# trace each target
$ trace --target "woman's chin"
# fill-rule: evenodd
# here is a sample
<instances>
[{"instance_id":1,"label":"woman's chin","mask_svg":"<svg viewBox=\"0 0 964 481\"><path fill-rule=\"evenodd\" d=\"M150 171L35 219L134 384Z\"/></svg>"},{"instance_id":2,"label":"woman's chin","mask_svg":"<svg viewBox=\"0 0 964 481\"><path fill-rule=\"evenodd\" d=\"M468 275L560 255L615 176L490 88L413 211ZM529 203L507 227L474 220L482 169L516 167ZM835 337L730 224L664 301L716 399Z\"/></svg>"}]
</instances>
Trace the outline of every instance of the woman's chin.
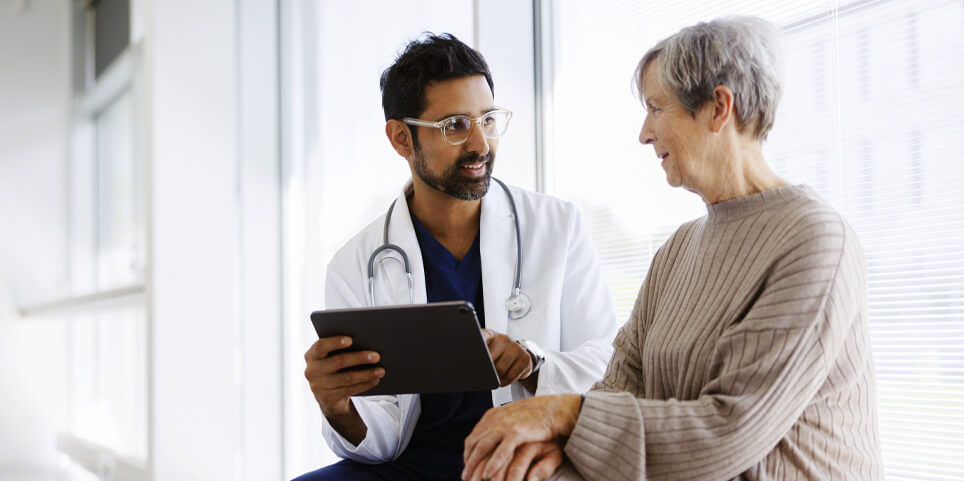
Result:
<instances>
[{"instance_id":1,"label":"woman's chin","mask_svg":"<svg viewBox=\"0 0 964 481\"><path fill-rule=\"evenodd\" d=\"M666 181L669 186L676 188L681 186L682 184L680 177L670 172L666 172Z\"/></svg>"}]
</instances>

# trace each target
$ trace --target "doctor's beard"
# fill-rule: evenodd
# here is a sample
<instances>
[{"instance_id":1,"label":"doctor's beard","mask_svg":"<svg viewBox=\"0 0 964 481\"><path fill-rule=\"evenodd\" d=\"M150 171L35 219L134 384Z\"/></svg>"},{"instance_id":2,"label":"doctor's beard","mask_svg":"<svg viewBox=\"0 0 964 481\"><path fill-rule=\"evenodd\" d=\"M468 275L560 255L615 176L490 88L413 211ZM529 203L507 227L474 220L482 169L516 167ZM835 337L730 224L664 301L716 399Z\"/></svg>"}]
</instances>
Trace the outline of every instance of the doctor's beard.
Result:
<instances>
[{"instance_id":1,"label":"doctor's beard","mask_svg":"<svg viewBox=\"0 0 964 481\"><path fill-rule=\"evenodd\" d=\"M413 162L414 172L428 186L461 200L479 200L488 192L494 160L494 153L490 152L483 156L476 153L469 153L459 157L454 164L439 174L430 172L420 149L416 149ZM461 173L462 166L476 163L480 161L486 161L484 174L478 178L468 178Z\"/></svg>"}]
</instances>

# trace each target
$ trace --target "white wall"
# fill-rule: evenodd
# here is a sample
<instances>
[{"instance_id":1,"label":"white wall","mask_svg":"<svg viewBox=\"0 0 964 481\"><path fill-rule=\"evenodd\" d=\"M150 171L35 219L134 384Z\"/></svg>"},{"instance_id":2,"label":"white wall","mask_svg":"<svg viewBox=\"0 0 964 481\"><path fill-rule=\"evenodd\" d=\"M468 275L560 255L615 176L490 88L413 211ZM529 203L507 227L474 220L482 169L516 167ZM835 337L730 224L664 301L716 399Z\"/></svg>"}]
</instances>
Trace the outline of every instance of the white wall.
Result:
<instances>
[{"instance_id":1,"label":"white wall","mask_svg":"<svg viewBox=\"0 0 964 481\"><path fill-rule=\"evenodd\" d=\"M280 239L277 125L276 11L268 2L223 0L204 1L164 0L147 5L146 52L150 157L151 224L152 384L153 474L156 481L274 479L281 477L281 374Z\"/></svg>"},{"instance_id":2,"label":"white wall","mask_svg":"<svg viewBox=\"0 0 964 481\"><path fill-rule=\"evenodd\" d=\"M161 481L223 479L240 479L241 445L241 414L239 294L239 220L237 216L238 158L236 3L230 0L196 2L185 0L156 0L150 8L146 41L151 141L150 184L153 224L151 228L152 340L152 444L154 480Z\"/></svg>"},{"instance_id":3,"label":"white wall","mask_svg":"<svg viewBox=\"0 0 964 481\"><path fill-rule=\"evenodd\" d=\"M260 0L244 0L239 3L240 53L240 136L242 243L242 365L243 418L242 435L245 480L265 480L282 478L283 455L282 306L280 162L278 19L277 3Z\"/></svg>"},{"instance_id":4,"label":"white wall","mask_svg":"<svg viewBox=\"0 0 964 481\"><path fill-rule=\"evenodd\" d=\"M52 296L66 286L65 254L66 162L70 89L69 48L69 2L32 2L22 11L15 1L0 1L0 80L0 218L4 221L0 238L0 259L7 275L16 279L12 294L19 301L34 301Z\"/></svg>"},{"instance_id":5,"label":"white wall","mask_svg":"<svg viewBox=\"0 0 964 481\"><path fill-rule=\"evenodd\" d=\"M45 320L23 320L17 318L15 306L55 295L66 287L66 161L70 88L69 51L69 1L28 2L23 9L18 2L3 0L0 4L0 167L0 427L0 477L7 466L51 465L55 456L54 433L64 422L65 337L60 322Z\"/></svg>"}]
</instances>

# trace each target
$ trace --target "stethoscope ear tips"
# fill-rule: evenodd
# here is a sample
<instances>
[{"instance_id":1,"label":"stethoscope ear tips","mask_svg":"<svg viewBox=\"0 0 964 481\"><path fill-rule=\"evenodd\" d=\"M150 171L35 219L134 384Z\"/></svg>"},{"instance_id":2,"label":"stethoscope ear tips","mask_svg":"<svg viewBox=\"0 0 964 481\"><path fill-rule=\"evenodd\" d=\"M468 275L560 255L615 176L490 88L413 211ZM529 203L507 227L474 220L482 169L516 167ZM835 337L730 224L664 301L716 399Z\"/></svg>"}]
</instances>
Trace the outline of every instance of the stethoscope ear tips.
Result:
<instances>
[{"instance_id":1,"label":"stethoscope ear tips","mask_svg":"<svg viewBox=\"0 0 964 481\"><path fill-rule=\"evenodd\" d=\"M511 295L507 298L505 303L509 318L513 320L517 320L526 316L531 309L531 301L525 293L519 292Z\"/></svg>"}]
</instances>

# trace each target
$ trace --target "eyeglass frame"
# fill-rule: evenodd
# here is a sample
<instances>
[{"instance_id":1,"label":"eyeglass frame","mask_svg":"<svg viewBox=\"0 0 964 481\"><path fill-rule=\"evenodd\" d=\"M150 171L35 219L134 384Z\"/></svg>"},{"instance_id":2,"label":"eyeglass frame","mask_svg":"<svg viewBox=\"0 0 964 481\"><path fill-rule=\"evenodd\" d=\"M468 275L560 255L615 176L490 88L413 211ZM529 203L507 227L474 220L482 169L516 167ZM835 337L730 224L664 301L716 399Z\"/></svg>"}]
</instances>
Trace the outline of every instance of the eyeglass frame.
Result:
<instances>
[{"instance_id":1,"label":"eyeglass frame","mask_svg":"<svg viewBox=\"0 0 964 481\"><path fill-rule=\"evenodd\" d=\"M456 118L466 118L473 124L478 124L483 134L487 138L491 139L496 138L500 138L502 134L495 136L487 135L481 121L495 112L506 113L506 128L513 115L512 111L500 107L496 107L481 116L474 118L464 115L453 115L436 122L429 121L408 117L400 119L404 124L426 127L433 127L439 129L446 143L456 146L464 143L468 140L470 133L466 135L466 138L457 142L452 142L448 140L444 130L446 122ZM470 125L469 131L472 129Z\"/></svg>"}]
</instances>

